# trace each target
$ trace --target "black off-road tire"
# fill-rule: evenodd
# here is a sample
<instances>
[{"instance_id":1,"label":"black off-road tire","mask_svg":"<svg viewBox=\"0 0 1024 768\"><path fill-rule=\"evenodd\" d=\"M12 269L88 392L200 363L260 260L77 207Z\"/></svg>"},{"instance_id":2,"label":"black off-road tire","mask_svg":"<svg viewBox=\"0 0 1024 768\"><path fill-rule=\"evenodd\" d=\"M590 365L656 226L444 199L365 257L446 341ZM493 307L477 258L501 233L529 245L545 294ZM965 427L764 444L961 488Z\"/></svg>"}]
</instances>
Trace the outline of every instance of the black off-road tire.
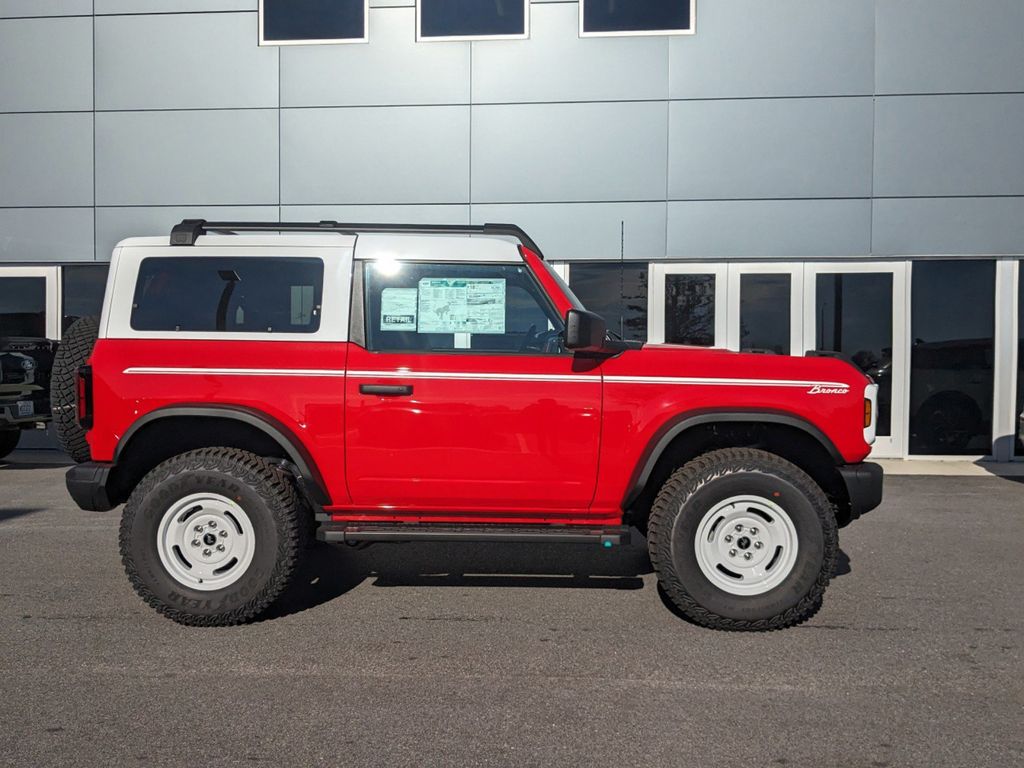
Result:
<instances>
[{"instance_id":1,"label":"black off-road tire","mask_svg":"<svg viewBox=\"0 0 1024 768\"><path fill-rule=\"evenodd\" d=\"M76 463L90 461L90 450L86 438L86 432L77 421L76 372L89 358L98 336L98 318L88 315L74 322L63 335L55 356L51 376L51 408L54 427L61 447Z\"/></svg>"},{"instance_id":2,"label":"black off-road tire","mask_svg":"<svg viewBox=\"0 0 1024 768\"><path fill-rule=\"evenodd\" d=\"M21 430L17 428L4 428L0 430L0 459L4 458L14 451L17 446L20 439Z\"/></svg>"},{"instance_id":3,"label":"black off-road tire","mask_svg":"<svg viewBox=\"0 0 1024 768\"><path fill-rule=\"evenodd\" d=\"M229 448L205 448L174 456L148 473L132 493L123 511L119 540L123 565L134 589L154 609L178 623L195 626L226 626L247 622L261 616L288 587L296 572L301 553L308 547L310 532L308 507L301 501L290 478L263 458L246 451ZM238 580L223 589L208 591L192 588L172 576L161 560L158 549L158 533L161 520L176 502L194 493L214 492L239 504L254 528L255 544L253 558Z\"/></svg>"},{"instance_id":4,"label":"black off-road tire","mask_svg":"<svg viewBox=\"0 0 1024 768\"><path fill-rule=\"evenodd\" d=\"M657 495L649 519L648 541L650 556L664 593L684 615L699 625L721 630L760 631L779 629L800 623L816 613L835 568L838 545L837 526L833 508L819 486L801 469L776 455L756 449L734 448L712 451L691 461L671 475ZM763 594L737 596L716 586L702 571L695 552L695 539L702 519L716 504L737 496L757 496L774 501L789 515L797 534L797 555L793 566L784 580Z\"/></svg>"}]
</instances>

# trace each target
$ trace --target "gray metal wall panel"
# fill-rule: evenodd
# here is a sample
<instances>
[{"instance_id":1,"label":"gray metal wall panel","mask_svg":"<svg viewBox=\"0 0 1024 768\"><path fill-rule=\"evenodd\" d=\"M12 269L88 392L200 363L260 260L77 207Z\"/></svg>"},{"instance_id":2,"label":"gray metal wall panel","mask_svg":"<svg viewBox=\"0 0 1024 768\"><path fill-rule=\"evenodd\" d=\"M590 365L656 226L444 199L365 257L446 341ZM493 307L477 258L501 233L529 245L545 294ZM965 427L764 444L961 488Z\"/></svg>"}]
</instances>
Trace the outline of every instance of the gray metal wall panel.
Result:
<instances>
[{"instance_id":1,"label":"gray metal wall panel","mask_svg":"<svg viewBox=\"0 0 1024 768\"><path fill-rule=\"evenodd\" d=\"M278 53L276 48L257 47L257 13L200 13L100 17L96 21L96 96L98 109L119 110L142 109L183 109L245 107L276 107L278 103Z\"/></svg>"},{"instance_id":2,"label":"gray metal wall panel","mask_svg":"<svg viewBox=\"0 0 1024 768\"><path fill-rule=\"evenodd\" d=\"M985 94L940 96L884 97L877 99L875 137L875 172L874 193L878 196L932 196L1015 195L1024 194L1024 95Z\"/></svg>"},{"instance_id":3,"label":"gray metal wall panel","mask_svg":"<svg viewBox=\"0 0 1024 768\"><path fill-rule=\"evenodd\" d=\"M92 59L93 37L91 18L11 19L0 21L0 73L0 112L35 111L91 110L93 104L92 81Z\"/></svg>"},{"instance_id":4,"label":"gray metal wall panel","mask_svg":"<svg viewBox=\"0 0 1024 768\"><path fill-rule=\"evenodd\" d=\"M243 10L244 11L255 11L258 7L258 0L146 0L143 6L138 0L95 0L96 15L109 14L166 13L187 13Z\"/></svg>"},{"instance_id":5,"label":"gray metal wall panel","mask_svg":"<svg viewBox=\"0 0 1024 768\"><path fill-rule=\"evenodd\" d=\"M281 164L282 203L293 204L398 203L467 203L469 199L469 106L420 106L416 107L321 109L288 109L282 111Z\"/></svg>"},{"instance_id":6,"label":"gray metal wall panel","mask_svg":"<svg viewBox=\"0 0 1024 768\"><path fill-rule=\"evenodd\" d=\"M92 113L0 114L0 206L80 206L93 204Z\"/></svg>"},{"instance_id":7,"label":"gray metal wall panel","mask_svg":"<svg viewBox=\"0 0 1024 768\"><path fill-rule=\"evenodd\" d=\"M281 47L281 101L284 106L384 105L468 103L470 90L470 43L416 43L414 34L415 12L413 8L386 8L370 12L371 35L369 44L286 46Z\"/></svg>"},{"instance_id":8,"label":"gray metal wall panel","mask_svg":"<svg viewBox=\"0 0 1024 768\"><path fill-rule=\"evenodd\" d=\"M696 35L673 38L670 43L670 90L672 98L832 95L872 94L873 88L873 54L874 0L710 0L696 4Z\"/></svg>"},{"instance_id":9,"label":"gray metal wall panel","mask_svg":"<svg viewBox=\"0 0 1024 768\"><path fill-rule=\"evenodd\" d=\"M819 99L720 100L673 102L670 108L669 197L673 199L770 198L801 197L868 197L871 193L872 153L872 102L870 98Z\"/></svg>"},{"instance_id":10,"label":"gray metal wall panel","mask_svg":"<svg viewBox=\"0 0 1024 768\"><path fill-rule=\"evenodd\" d=\"M661 202L649 203L526 204L474 204L472 208L473 224L512 221L522 226L537 243L549 260L619 259L622 253L626 259L664 258L666 250L666 205Z\"/></svg>"},{"instance_id":11,"label":"gray metal wall panel","mask_svg":"<svg viewBox=\"0 0 1024 768\"><path fill-rule=\"evenodd\" d=\"M663 102L636 102L483 106L473 106L472 174L473 202L576 202L605 201L616 202L665 199L668 105Z\"/></svg>"},{"instance_id":12,"label":"gray metal wall panel","mask_svg":"<svg viewBox=\"0 0 1024 768\"><path fill-rule=\"evenodd\" d=\"M185 218L204 218L208 220L279 221L279 207L275 206L250 206L228 207L209 206L199 207L124 207L98 208L96 215L96 259L102 261L109 261L114 247L119 241L129 237L169 235L172 227Z\"/></svg>"},{"instance_id":13,"label":"gray metal wall panel","mask_svg":"<svg viewBox=\"0 0 1024 768\"><path fill-rule=\"evenodd\" d=\"M666 99L668 94L667 69L668 43L666 37L620 37L579 39L577 6L573 4L538 5L531 9L531 39L493 43L477 43L473 45L473 102L516 102Z\"/></svg>"},{"instance_id":14,"label":"gray metal wall panel","mask_svg":"<svg viewBox=\"0 0 1024 768\"><path fill-rule=\"evenodd\" d=\"M725 258L859 256L871 252L871 200L768 200L753 201L669 202L668 207L668 257L673 258Z\"/></svg>"},{"instance_id":15,"label":"gray metal wall panel","mask_svg":"<svg viewBox=\"0 0 1024 768\"><path fill-rule=\"evenodd\" d=\"M879 93L931 93L1013 91L1024 91L1024 4L1019 0L904 0L896 2L881 0L877 3L877 88Z\"/></svg>"},{"instance_id":16,"label":"gray metal wall panel","mask_svg":"<svg viewBox=\"0 0 1024 768\"><path fill-rule=\"evenodd\" d=\"M93 0L48 0L44 3L39 0L0 0L0 18L34 17L47 16L82 15L92 15Z\"/></svg>"},{"instance_id":17,"label":"gray metal wall panel","mask_svg":"<svg viewBox=\"0 0 1024 768\"><path fill-rule=\"evenodd\" d=\"M876 254L1016 254L1024 252L1024 197L1006 198L942 198L882 199L874 201L873 228L873 249Z\"/></svg>"},{"instance_id":18,"label":"gray metal wall panel","mask_svg":"<svg viewBox=\"0 0 1024 768\"><path fill-rule=\"evenodd\" d=\"M220 110L98 113L96 119L97 202L101 205L253 205L278 204L278 110Z\"/></svg>"},{"instance_id":19,"label":"gray metal wall panel","mask_svg":"<svg viewBox=\"0 0 1024 768\"><path fill-rule=\"evenodd\" d=\"M80 208L0 209L0 262L88 261L93 259L93 208Z\"/></svg>"},{"instance_id":20,"label":"gray metal wall panel","mask_svg":"<svg viewBox=\"0 0 1024 768\"><path fill-rule=\"evenodd\" d=\"M469 205L362 205L340 206L282 206L282 220L291 221L315 221L330 220L347 223L403 223L426 224L470 224Z\"/></svg>"}]
</instances>

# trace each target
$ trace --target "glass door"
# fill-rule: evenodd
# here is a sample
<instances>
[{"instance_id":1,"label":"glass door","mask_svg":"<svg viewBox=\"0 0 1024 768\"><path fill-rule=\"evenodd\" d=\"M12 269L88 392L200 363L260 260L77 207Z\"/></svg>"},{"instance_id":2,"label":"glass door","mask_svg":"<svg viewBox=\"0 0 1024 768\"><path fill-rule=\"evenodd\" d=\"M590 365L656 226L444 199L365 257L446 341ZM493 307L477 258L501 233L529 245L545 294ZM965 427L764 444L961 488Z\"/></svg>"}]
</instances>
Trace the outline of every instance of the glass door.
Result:
<instances>
[{"instance_id":1,"label":"glass door","mask_svg":"<svg viewBox=\"0 0 1024 768\"><path fill-rule=\"evenodd\" d=\"M803 339L802 264L737 264L729 264L728 320L727 345L731 349L747 352L802 356L806 348Z\"/></svg>"},{"instance_id":2,"label":"glass door","mask_svg":"<svg viewBox=\"0 0 1024 768\"><path fill-rule=\"evenodd\" d=\"M879 384L878 421L877 437L872 456L879 458L903 456L906 449L904 436L906 383L908 376L908 344L906 318L906 263L847 264L846 263L806 263L804 281L805 307L803 336L805 348L841 352Z\"/></svg>"},{"instance_id":3,"label":"glass door","mask_svg":"<svg viewBox=\"0 0 1024 768\"><path fill-rule=\"evenodd\" d=\"M0 337L15 337L59 339L59 292L56 267L0 267Z\"/></svg>"},{"instance_id":4,"label":"glass door","mask_svg":"<svg viewBox=\"0 0 1024 768\"><path fill-rule=\"evenodd\" d=\"M650 264L649 292L649 312L648 339L650 343L683 344L710 347L727 347L727 303L728 267L724 264L700 263L681 264Z\"/></svg>"}]
</instances>

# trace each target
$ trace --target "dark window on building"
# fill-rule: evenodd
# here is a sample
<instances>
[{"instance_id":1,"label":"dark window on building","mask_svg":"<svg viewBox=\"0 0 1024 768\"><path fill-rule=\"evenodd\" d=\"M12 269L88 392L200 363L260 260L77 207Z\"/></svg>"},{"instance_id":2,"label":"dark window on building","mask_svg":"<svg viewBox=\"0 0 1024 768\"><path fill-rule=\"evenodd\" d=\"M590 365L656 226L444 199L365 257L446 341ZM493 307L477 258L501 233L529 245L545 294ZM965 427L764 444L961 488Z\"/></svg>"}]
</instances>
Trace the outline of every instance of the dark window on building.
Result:
<instances>
[{"instance_id":1,"label":"dark window on building","mask_svg":"<svg viewBox=\"0 0 1024 768\"><path fill-rule=\"evenodd\" d=\"M0 337L23 337L46 338L46 279L42 277L0 277Z\"/></svg>"},{"instance_id":2,"label":"dark window on building","mask_svg":"<svg viewBox=\"0 0 1024 768\"><path fill-rule=\"evenodd\" d=\"M667 274L665 284L665 339L667 343L703 346L715 346L715 329L716 276L712 274Z\"/></svg>"},{"instance_id":3,"label":"dark window on building","mask_svg":"<svg viewBox=\"0 0 1024 768\"><path fill-rule=\"evenodd\" d=\"M419 35L420 39L463 37L526 36L527 30L528 0L418 0L418 13Z\"/></svg>"},{"instance_id":4,"label":"dark window on building","mask_svg":"<svg viewBox=\"0 0 1024 768\"><path fill-rule=\"evenodd\" d=\"M992 428L994 340L995 268L994 261L922 261L914 264L912 272L910 418L909 450L913 454L936 455L990 454L992 445Z\"/></svg>"},{"instance_id":5,"label":"dark window on building","mask_svg":"<svg viewBox=\"0 0 1024 768\"><path fill-rule=\"evenodd\" d=\"M261 44L339 41L362 41L367 39L367 0L262 0L260 21L261 33Z\"/></svg>"},{"instance_id":6,"label":"dark window on building","mask_svg":"<svg viewBox=\"0 0 1024 768\"><path fill-rule=\"evenodd\" d=\"M583 34L639 33L669 33L690 32L693 27L691 0L581 0L581 30Z\"/></svg>"},{"instance_id":7,"label":"dark window on building","mask_svg":"<svg viewBox=\"0 0 1024 768\"><path fill-rule=\"evenodd\" d=\"M109 268L108 264L62 266L62 331L66 331L69 326L81 317L90 316L99 316L101 312Z\"/></svg>"},{"instance_id":8,"label":"dark window on building","mask_svg":"<svg viewBox=\"0 0 1024 768\"><path fill-rule=\"evenodd\" d=\"M825 273L816 276L816 349L839 352L846 355L879 385L877 435L891 436L893 317L893 277L891 273Z\"/></svg>"},{"instance_id":9,"label":"dark window on building","mask_svg":"<svg viewBox=\"0 0 1024 768\"><path fill-rule=\"evenodd\" d=\"M131 318L132 329L143 331L168 331L254 333L314 333L320 326L323 262L313 258L222 258L218 257L174 258L145 258L140 265Z\"/></svg>"},{"instance_id":10,"label":"dark window on building","mask_svg":"<svg viewBox=\"0 0 1024 768\"><path fill-rule=\"evenodd\" d=\"M570 265L570 288L587 309L600 315L605 319L610 331L622 339L646 341L647 335L648 283L648 264L644 262L574 263Z\"/></svg>"},{"instance_id":11,"label":"dark window on building","mask_svg":"<svg viewBox=\"0 0 1024 768\"><path fill-rule=\"evenodd\" d=\"M402 262L386 264L368 264L365 269L365 317L367 347L373 351L464 352L538 354L559 354L564 351L561 344L562 322L526 268L520 265Z\"/></svg>"},{"instance_id":12,"label":"dark window on building","mask_svg":"<svg viewBox=\"0 0 1024 768\"><path fill-rule=\"evenodd\" d=\"M740 280L740 350L764 351L784 355L791 355L791 276L787 274L742 274Z\"/></svg>"},{"instance_id":13,"label":"dark window on building","mask_svg":"<svg viewBox=\"0 0 1024 768\"><path fill-rule=\"evenodd\" d=\"M1024 456L1024 262L1019 262L1018 267L1019 272L1018 287L1018 341L1017 370L1017 392L1015 413L1017 428L1016 453L1019 456Z\"/></svg>"}]
</instances>

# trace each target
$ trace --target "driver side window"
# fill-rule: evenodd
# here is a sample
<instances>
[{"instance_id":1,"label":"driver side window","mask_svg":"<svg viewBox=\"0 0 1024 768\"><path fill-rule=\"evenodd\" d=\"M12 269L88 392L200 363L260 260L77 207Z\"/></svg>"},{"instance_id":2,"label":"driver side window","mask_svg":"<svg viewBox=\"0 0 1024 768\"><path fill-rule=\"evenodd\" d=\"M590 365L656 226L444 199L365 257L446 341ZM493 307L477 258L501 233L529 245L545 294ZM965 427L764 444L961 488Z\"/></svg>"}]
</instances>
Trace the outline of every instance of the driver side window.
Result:
<instances>
[{"instance_id":1,"label":"driver side window","mask_svg":"<svg viewBox=\"0 0 1024 768\"><path fill-rule=\"evenodd\" d=\"M561 354L564 350L561 344L563 325L525 265L421 262L411 261L372 261L366 263L364 271L364 300L367 349L375 351L507 353L512 354Z\"/></svg>"}]
</instances>

